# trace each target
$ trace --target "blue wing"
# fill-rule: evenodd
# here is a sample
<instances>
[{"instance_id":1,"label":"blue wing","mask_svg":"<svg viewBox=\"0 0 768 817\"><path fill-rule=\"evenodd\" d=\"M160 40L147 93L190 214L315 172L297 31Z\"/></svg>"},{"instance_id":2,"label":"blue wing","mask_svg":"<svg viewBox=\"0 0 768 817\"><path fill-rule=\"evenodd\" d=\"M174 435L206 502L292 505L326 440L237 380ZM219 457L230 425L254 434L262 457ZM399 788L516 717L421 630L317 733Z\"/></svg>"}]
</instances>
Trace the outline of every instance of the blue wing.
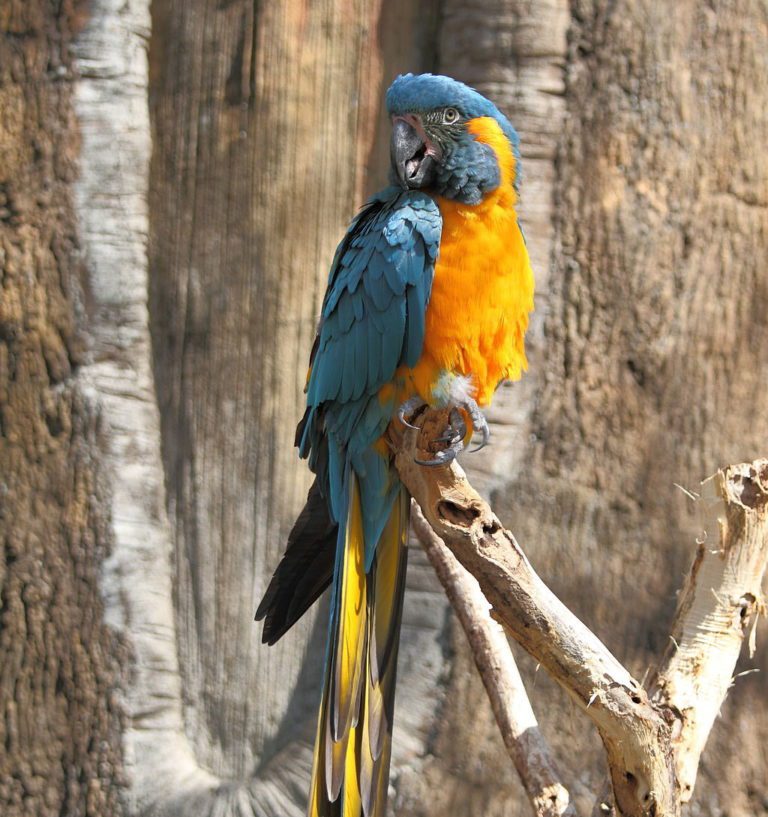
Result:
<instances>
[{"instance_id":1,"label":"blue wing","mask_svg":"<svg viewBox=\"0 0 768 817\"><path fill-rule=\"evenodd\" d=\"M397 488L390 475L388 464L370 447L384 431L394 412L394 404L380 401L378 393L382 386L391 382L399 365L415 366L422 351L426 310L440 241L442 222L438 207L430 197L420 192L389 188L372 198L352 223L333 260L312 360L312 367L307 388L307 411L296 435L301 455L308 456L337 521L344 517L348 468L353 468L359 479L367 551L372 553Z\"/></svg>"}]
</instances>

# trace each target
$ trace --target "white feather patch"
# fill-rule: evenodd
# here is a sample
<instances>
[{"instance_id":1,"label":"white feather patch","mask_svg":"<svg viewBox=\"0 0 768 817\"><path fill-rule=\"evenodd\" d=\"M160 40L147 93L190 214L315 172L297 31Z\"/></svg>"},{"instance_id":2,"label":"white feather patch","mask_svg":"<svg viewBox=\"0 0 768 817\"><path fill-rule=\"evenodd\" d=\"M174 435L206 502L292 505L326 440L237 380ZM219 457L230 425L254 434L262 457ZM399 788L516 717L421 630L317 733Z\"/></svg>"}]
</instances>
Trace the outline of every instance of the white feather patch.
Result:
<instances>
[{"instance_id":1,"label":"white feather patch","mask_svg":"<svg viewBox=\"0 0 768 817\"><path fill-rule=\"evenodd\" d=\"M438 378L432 389L432 401L435 406L441 408L449 406L463 405L475 397L476 391L472 375L458 375L448 371L443 371Z\"/></svg>"}]
</instances>

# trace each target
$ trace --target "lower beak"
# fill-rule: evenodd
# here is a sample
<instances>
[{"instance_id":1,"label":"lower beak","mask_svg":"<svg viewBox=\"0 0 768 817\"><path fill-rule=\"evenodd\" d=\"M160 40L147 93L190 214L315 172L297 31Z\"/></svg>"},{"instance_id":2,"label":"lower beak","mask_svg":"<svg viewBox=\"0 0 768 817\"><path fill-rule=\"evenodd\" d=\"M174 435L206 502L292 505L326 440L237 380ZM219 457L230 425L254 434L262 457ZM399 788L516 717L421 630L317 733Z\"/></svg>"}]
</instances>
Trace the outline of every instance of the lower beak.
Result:
<instances>
[{"instance_id":1,"label":"lower beak","mask_svg":"<svg viewBox=\"0 0 768 817\"><path fill-rule=\"evenodd\" d=\"M424 187L430 183L434 174L434 159L427 151L427 145L414 126L404 118L399 117L394 120L391 141L391 160L393 168L401 185L405 189L414 189Z\"/></svg>"}]
</instances>

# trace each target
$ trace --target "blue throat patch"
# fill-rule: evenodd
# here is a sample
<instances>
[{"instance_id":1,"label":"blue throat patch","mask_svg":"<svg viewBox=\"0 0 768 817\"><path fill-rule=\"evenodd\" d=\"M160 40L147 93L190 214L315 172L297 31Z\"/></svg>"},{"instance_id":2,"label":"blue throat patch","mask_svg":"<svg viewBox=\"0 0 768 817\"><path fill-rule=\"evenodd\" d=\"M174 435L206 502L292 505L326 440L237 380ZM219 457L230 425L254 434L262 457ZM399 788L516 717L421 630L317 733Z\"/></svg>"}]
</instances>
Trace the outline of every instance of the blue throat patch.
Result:
<instances>
[{"instance_id":1,"label":"blue throat patch","mask_svg":"<svg viewBox=\"0 0 768 817\"><path fill-rule=\"evenodd\" d=\"M438 195L472 205L479 204L485 194L494 190L499 186L501 179L499 166L495 153L489 145L476 141L473 135L467 134L456 147L444 156L438 168L434 188Z\"/></svg>"}]
</instances>

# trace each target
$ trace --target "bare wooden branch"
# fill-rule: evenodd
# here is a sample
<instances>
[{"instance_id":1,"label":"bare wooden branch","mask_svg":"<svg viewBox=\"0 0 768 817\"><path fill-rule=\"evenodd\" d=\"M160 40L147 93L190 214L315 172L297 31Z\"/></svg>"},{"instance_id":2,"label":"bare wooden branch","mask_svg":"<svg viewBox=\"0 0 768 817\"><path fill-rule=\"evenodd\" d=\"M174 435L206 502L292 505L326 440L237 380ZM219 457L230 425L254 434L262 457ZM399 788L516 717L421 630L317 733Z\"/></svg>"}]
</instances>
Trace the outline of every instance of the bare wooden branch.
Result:
<instances>
[{"instance_id":1,"label":"bare wooden branch","mask_svg":"<svg viewBox=\"0 0 768 817\"><path fill-rule=\"evenodd\" d=\"M541 733L515 661L503 630L490 616L489 605L476 581L462 566L433 530L416 503L412 501L412 522L414 530L439 578L467 636L474 660L487 692L503 741L519 775L537 817L575 817L576 813L567 790L562 783L550 747Z\"/></svg>"},{"instance_id":2,"label":"bare wooden branch","mask_svg":"<svg viewBox=\"0 0 768 817\"><path fill-rule=\"evenodd\" d=\"M420 514L416 520L427 551L463 621L508 749L519 769L522 764L508 735L514 730L500 704L496 661L507 653L483 628L484 596L491 605L491 615L503 624L519 643L547 669L596 725L605 746L615 802L600 798L594 813L613 813L614 806L623 817L675 817L692 795L699 759L717 713L732 682L732 674L743 642L747 637L753 653L756 621L765 608L760 589L768 560L768 459L727 467L712 478L718 499L720 546L712 551L701 544L681 595L670 648L655 679L652 698L605 647L548 589L531 567L519 545L469 483L456 462L447 467L426 468L416 462L431 458L449 418L446 411L427 410L416 421L418 428L404 431L394 425L388 430L400 477L422 509L435 535L428 535ZM475 597L460 573L453 575L443 542L479 584L480 595Z\"/></svg>"},{"instance_id":3,"label":"bare wooden branch","mask_svg":"<svg viewBox=\"0 0 768 817\"><path fill-rule=\"evenodd\" d=\"M732 684L735 665L745 639L749 642L750 656L754 651L754 635L759 615L764 609L761 586L768 562L768 460L762 459L722 469L709 481L716 493L716 501L709 505L716 511L720 542L700 543L680 596L670 645L654 684L654 700L670 708L675 716L672 733L674 757L683 803L691 799L701 754L726 693Z\"/></svg>"},{"instance_id":4,"label":"bare wooden branch","mask_svg":"<svg viewBox=\"0 0 768 817\"><path fill-rule=\"evenodd\" d=\"M409 430L401 437L394 425L390 428L399 476L423 510L428 522L467 570L476 578L493 609L493 614L515 638L555 678L597 727L606 749L617 808L626 817L672 816L681 814L670 744L670 730L660 711L649 699L642 687L587 627L580 622L552 593L533 570L513 535L505 530L490 508L471 486L456 462L447 468L425 468L414 461L431 457L434 452L435 440L447 424L447 412L428 411L417 420L422 432Z\"/></svg>"}]
</instances>

